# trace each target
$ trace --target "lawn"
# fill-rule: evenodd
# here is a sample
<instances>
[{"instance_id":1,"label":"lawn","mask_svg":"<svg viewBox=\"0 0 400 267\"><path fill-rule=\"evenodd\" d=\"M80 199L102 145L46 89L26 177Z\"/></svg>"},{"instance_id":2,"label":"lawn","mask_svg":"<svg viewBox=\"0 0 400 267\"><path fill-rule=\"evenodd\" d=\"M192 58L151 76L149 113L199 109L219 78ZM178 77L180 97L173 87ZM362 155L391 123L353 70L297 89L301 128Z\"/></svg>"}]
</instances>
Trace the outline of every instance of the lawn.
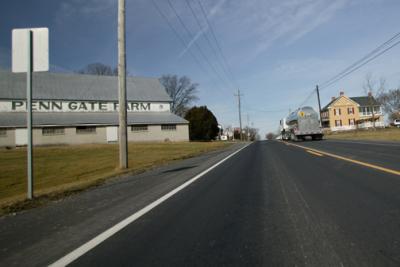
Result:
<instances>
[{"instance_id":1,"label":"lawn","mask_svg":"<svg viewBox=\"0 0 400 267\"><path fill-rule=\"evenodd\" d=\"M396 141L400 141L400 128L396 128L392 127L394 128L386 128L382 129L380 128L365 130L360 130L340 132L327 134L325 136L326 139L338 139L359 140L363 140Z\"/></svg>"},{"instance_id":2,"label":"lawn","mask_svg":"<svg viewBox=\"0 0 400 267\"><path fill-rule=\"evenodd\" d=\"M83 189L102 182L107 178L118 175L123 173L118 168L118 144L103 144L99 145L90 145L34 147L34 171L35 179L34 184L36 196L52 194L59 194ZM171 161L191 157L209 151L220 149L226 147L232 143L214 142L170 142L166 143L129 143L129 169L124 172L138 173ZM0 205L5 205L25 199L26 191L26 148L17 148L12 150L0 149Z\"/></svg>"}]
</instances>

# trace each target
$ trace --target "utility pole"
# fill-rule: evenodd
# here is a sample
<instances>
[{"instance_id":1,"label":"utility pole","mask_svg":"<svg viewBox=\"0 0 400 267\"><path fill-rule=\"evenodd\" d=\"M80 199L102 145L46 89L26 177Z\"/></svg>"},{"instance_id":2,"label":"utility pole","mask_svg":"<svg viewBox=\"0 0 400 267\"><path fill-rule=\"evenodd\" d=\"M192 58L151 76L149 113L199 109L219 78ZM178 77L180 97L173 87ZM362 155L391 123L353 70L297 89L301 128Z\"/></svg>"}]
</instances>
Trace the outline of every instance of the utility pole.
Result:
<instances>
[{"instance_id":1,"label":"utility pole","mask_svg":"<svg viewBox=\"0 0 400 267\"><path fill-rule=\"evenodd\" d=\"M238 97L238 105L239 117L240 133L240 138L241 142L243 140L242 131L242 126L241 111L241 102L240 97L241 99L242 94L240 94L240 89L238 89L238 93L234 95Z\"/></svg>"},{"instance_id":2,"label":"utility pole","mask_svg":"<svg viewBox=\"0 0 400 267\"><path fill-rule=\"evenodd\" d=\"M247 127L246 136L246 140L249 141L250 130L249 132L250 129L249 126L250 128L249 121L249 115L247 112Z\"/></svg>"},{"instance_id":3,"label":"utility pole","mask_svg":"<svg viewBox=\"0 0 400 267\"><path fill-rule=\"evenodd\" d=\"M319 89L318 85L316 85L316 89L318 101L319 110L320 120L320 127L322 127L322 118L321 107L320 100Z\"/></svg>"},{"instance_id":4,"label":"utility pole","mask_svg":"<svg viewBox=\"0 0 400 267\"><path fill-rule=\"evenodd\" d=\"M125 0L119 0L118 3L118 75L119 97L119 152L120 168L124 169L128 168L128 157L127 134L127 116L126 93L126 62L125 39Z\"/></svg>"}]
</instances>

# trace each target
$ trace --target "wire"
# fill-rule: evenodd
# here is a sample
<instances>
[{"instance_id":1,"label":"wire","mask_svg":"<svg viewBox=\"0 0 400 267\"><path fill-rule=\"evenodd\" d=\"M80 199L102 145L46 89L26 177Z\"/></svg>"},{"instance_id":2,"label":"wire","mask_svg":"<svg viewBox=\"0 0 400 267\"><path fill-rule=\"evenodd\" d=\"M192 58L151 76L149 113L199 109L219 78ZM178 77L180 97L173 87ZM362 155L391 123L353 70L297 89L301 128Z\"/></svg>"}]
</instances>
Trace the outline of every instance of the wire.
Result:
<instances>
[{"instance_id":1,"label":"wire","mask_svg":"<svg viewBox=\"0 0 400 267\"><path fill-rule=\"evenodd\" d=\"M152 0L152 2L154 6L158 12L165 21L170 28L181 43L182 43L183 47L187 47L187 43L186 42L183 38L177 31L173 26L165 14L164 14L156 3L155 0ZM200 61L195 54L191 51L189 51L190 54L193 58L201 70L207 75L207 73L206 69L200 62Z\"/></svg>"},{"instance_id":2,"label":"wire","mask_svg":"<svg viewBox=\"0 0 400 267\"><path fill-rule=\"evenodd\" d=\"M236 86L237 87L238 87L236 81L235 82L235 77L232 72L231 69L230 65L228 63L218 40L216 37L214 30L212 25L208 19L207 14L205 10L203 5L200 0L197 0L198 3L201 8L202 13L208 25L213 38L216 44L222 58L230 74L232 79Z\"/></svg>"},{"instance_id":3,"label":"wire","mask_svg":"<svg viewBox=\"0 0 400 267\"><path fill-rule=\"evenodd\" d=\"M335 83L340 80L349 75L360 68L365 65L371 61L375 59L386 52L399 44L400 44L400 41L397 42L379 53L366 61L360 65L345 73L341 76L332 81L321 88L322 89L324 89L328 87L334 83Z\"/></svg>"},{"instance_id":4,"label":"wire","mask_svg":"<svg viewBox=\"0 0 400 267\"><path fill-rule=\"evenodd\" d=\"M216 58L219 64L220 64L221 68L226 76L228 82L230 82L235 88L235 86L230 79L229 75L224 65L219 59L218 54L216 50L212 44L210 39L206 33L203 34L203 35L207 41L208 44L213 52L215 56L215 60ZM203 32L203 28L198 17L194 11L193 7L192 6L188 0L185 0L185 1L191 12L196 21L197 24L201 32Z\"/></svg>"},{"instance_id":5,"label":"wire","mask_svg":"<svg viewBox=\"0 0 400 267\"><path fill-rule=\"evenodd\" d=\"M396 40L400 37L400 32L399 32L364 56L360 59L355 62L345 69L326 81L320 84L319 91L323 90L333 84L346 77L352 73L388 51L399 44L400 42ZM301 104L300 107L302 107L312 97L316 90L314 88Z\"/></svg>"},{"instance_id":6,"label":"wire","mask_svg":"<svg viewBox=\"0 0 400 267\"><path fill-rule=\"evenodd\" d=\"M205 54L204 52L198 44L197 42L194 42L195 45L205 60L214 72L219 79L223 82L225 82L220 75L208 58ZM180 23L182 26L192 39L194 38L193 34L192 33L187 27L180 16L175 8L172 4L170 0L166 0L173 11L175 15L178 19ZM223 87L224 89L226 88L224 87Z\"/></svg>"},{"instance_id":7,"label":"wire","mask_svg":"<svg viewBox=\"0 0 400 267\"><path fill-rule=\"evenodd\" d=\"M391 49L400 43L400 40L393 44L392 43L396 41L400 36L399 32L392 37L388 40L383 43L363 57L355 62L345 69L331 78L324 82L320 84L320 88L321 90L328 87L333 84L347 76L360 68L374 59L385 53L387 51ZM392 44L388 47L386 47L390 44Z\"/></svg>"}]
</instances>

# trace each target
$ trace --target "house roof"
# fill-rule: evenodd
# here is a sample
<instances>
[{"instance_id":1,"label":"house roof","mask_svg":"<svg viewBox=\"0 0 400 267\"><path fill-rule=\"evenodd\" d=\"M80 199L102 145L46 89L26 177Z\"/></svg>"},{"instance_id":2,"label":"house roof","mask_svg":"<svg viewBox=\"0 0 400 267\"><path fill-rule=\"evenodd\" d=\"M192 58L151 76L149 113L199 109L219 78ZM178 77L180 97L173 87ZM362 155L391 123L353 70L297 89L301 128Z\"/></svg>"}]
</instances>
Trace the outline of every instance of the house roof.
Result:
<instances>
[{"instance_id":1,"label":"house roof","mask_svg":"<svg viewBox=\"0 0 400 267\"><path fill-rule=\"evenodd\" d=\"M370 106L371 104L374 105L380 105L378 101L373 97L372 96L370 100L370 97L368 96L363 96L359 97L353 97L349 98L356 102L361 106Z\"/></svg>"},{"instance_id":2,"label":"house roof","mask_svg":"<svg viewBox=\"0 0 400 267\"><path fill-rule=\"evenodd\" d=\"M118 101L118 78L113 76L103 76L91 75L38 72L33 74L33 99L70 100L109 101ZM127 77L126 81L127 91L127 101L143 101L166 102L171 102L171 99L157 78L133 77ZM26 99L26 74L22 73L12 73L8 71L0 70L0 99Z\"/></svg>"},{"instance_id":3,"label":"house roof","mask_svg":"<svg viewBox=\"0 0 400 267\"><path fill-rule=\"evenodd\" d=\"M367 96L362 96L360 97L349 97L349 99L355 102L361 106L367 106L371 105L369 101L370 101L369 97ZM338 97L330 101L327 105L323 107L321 111L326 111L333 103L334 102L340 98L341 96ZM378 101L376 101L376 99L372 97L372 104L375 105L380 105Z\"/></svg>"},{"instance_id":4,"label":"house roof","mask_svg":"<svg viewBox=\"0 0 400 267\"><path fill-rule=\"evenodd\" d=\"M33 114L33 126L64 126L89 125L118 125L118 121L119 117L117 112L38 112ZM128 125L141 124L186 124L189 122L173 113L165 112L128 112L127 121ZM26 112L15 112L13 113L0 113L0 127L26 127Z\"/></svg>"}]
</instances>

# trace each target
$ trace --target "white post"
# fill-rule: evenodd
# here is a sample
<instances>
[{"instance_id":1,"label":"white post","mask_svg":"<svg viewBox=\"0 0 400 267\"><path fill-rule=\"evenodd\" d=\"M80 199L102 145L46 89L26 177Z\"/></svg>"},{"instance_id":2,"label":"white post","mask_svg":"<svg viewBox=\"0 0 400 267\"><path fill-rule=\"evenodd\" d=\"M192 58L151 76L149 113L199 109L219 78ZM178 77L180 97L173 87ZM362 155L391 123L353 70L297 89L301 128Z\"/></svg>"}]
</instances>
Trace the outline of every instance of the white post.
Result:
<instances>
[{"instance_id":1,"label":"white post","mask_svg":"<svg viewBox=\"0 0 400 267\"><path fill-rule=\"evenodd\" d=\"M27 145L27 167L28 183L27 198L32 200L33 196L33 164L32 141L32 81L33 59L32 61L33 55L33 34L31 30L27 30L28 34L27 57L27 112L27 138L28 136Z\"/></svg>"}]
</instances>

